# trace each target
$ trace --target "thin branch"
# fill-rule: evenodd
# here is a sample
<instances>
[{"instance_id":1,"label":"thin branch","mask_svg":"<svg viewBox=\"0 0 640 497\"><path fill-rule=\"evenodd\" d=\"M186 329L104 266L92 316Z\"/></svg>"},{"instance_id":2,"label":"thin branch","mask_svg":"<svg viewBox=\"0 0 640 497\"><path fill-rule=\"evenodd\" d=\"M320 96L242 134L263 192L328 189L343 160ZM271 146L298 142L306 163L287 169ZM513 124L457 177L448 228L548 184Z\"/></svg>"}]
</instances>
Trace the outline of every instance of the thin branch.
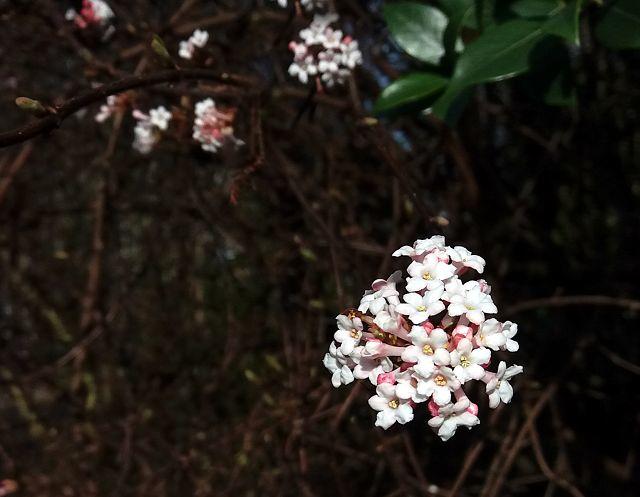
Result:
<instances>
[{"instance_id":1,"label":"thin branch","mask_svg":"<svg viewBox=\"0 0 640 497\"><path fill-rule=\"evenodd\" d=\"M38 120L8 132L0 133L0 148L23 142L51 131L59 127L64 119L78 111L92 104L103 100L110 95L121 93L128 90L147 87L165 83L177 82L185 80L206 80L241 86L254 86L255 82L250 78L224 73L219 73L205 69L172 69L157 72L143 76L131 76L112 83L107 84L70 99L63 104L53 107L49 115Z\"/></svg>"}]
</instances>

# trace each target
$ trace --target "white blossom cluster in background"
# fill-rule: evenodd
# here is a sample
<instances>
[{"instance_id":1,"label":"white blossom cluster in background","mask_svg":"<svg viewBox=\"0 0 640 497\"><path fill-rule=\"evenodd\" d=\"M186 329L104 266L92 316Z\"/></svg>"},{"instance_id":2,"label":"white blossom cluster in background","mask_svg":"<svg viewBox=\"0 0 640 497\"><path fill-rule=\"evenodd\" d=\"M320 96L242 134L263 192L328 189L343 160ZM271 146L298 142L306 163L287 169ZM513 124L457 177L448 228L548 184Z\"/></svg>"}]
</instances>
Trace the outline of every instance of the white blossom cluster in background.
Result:
<instances>
[{"instance_id":1,"label":"white blossom cluster in background","mask_svg":"<svg viewBox=\"0 0 640 497\"><path fill-rule=\"evenodd\" d=\"M491 357L499 351L516 352L519 347L514 338L518 325L509 321L503 323L488 316L498 313L491 297L491 287L484 280L467 278L471 271L483 273L486 261L461 246L448 247L443 236L434 236L403 247L392 254L396 257L404 256L411 259L406 276L399 270L386 280L377 279L362 298L360 306L337 316L338 329L323 362L332 375L332 382L335 387L360 379L368 379L376 388L376 394L369 399L370 406L377 411L376 425L386 429L397 422L403 424L412 420L418 404L424 403L432 418L427 422L444 441L450 439L460 426L470 427L479 424L478 406L467 397L464 387L474 381L484 382L490 408L495 408L501 403L509 403L513 395L510 379L523 371L521 366L507 366L504 361L499 361L496 372L489 371L489 366L497 360Z\"/></svg>"},{"instance_id":2,"label":"white blossom cluster in background","mask_svg":"<svg viewBox=\"0 0 640 497\"><path fill-rule=\"evenodd\" d=\"M195 107L195 119L193 129L193 138L200 143L203 150L214 153L227 142L237 145L243 144L243 142L235 137L233 124L235 119L236 109L232 108L223 110L217 107L214 101L210 98L197 103Z\"/></svg>"},{"instance_id":3,"label":"white blossom cluster in background","mask_svg":"<svg viewBox=\"0 0 640 497\"><path fill-rule=\"evenodd\" d=\"M74 22L81 30L92 25L107 26L115 16L115 14L106 2L102 0L82 0L82 6L80 12L78 12L74 9L68 9L65 15L66 19Z\"/></svg>"},{"instance_id":4,"label":"white blossom cluster in background","mask_svg":"<svg viewBox=\"0 0 640 497\"><path fill-rule=\"evenodd\" d=\"M192 59L197 47L198 48L203 48L207 43L209 38L209 34L207 31L196 29L192 34L189 39L180 42L179 47L179 57L186 59Z\"/></svg>"},{"instance_id":5,"label":"white blossom cluster in background","mask_svg":"<svg viewBox=\"0 0 640 497\"><path fill-rule=\"evenodd\" d=\"M305 84L314 80L319 87L329 87L343 83L356 66L362 63L362 54L358 47L358 43L349 36L345 36L342 31L331 26L339 19L335 13L321 15L316 13L310 26L300 31L299 35L300 41L290 41L289 48L294 54L294 59L289 68L289 75L298 78L301 83Z\"/></svg>"},{"instance_id":6,"label":"white blossom cluster in background","mask_svg":"<svg viewBox=\"0 0 640 497\"><path fill-rule=\"evenodd\" d=\"M162 131L166 131L172 118L172 114L164 106L160 106L150 110L148 114L136 109L132 113L133 117L138 121L134 129L134 135L133 148L141 154L147 154L151 152L155 145L159 142Z\"/></svg>"},{"instance_id":7,"label":"white blossom cluster in background","mask_svg":"<svg viewBox=\"0 0 640 497\"><path fill-rule=\"evenodd\" d=\"M297 3L303 7L307 11L312 11L317 9L322 10L328 8L328 0L293 0L293 2L289 2L289 0L275 0L279 6L284 8L288 7L289 3Z\"/></svg>"}]
</instances>

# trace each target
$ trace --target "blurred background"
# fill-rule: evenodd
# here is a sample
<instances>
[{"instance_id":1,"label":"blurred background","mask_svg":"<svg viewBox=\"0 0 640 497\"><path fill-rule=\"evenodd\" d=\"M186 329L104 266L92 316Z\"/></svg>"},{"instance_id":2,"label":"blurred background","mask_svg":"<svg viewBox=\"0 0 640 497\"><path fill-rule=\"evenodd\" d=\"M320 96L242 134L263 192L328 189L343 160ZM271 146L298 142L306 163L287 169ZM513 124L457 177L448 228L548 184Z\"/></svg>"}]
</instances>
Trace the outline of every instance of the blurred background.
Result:
<instances>
[{"instance_id":1,"label":"blurred background","mask_svg":"<svg viewBox=\"0 0 640 497\"><path fill-rule=\"evenodd\" d=\"M151 33L160 33L170 53L197 27L210 32L208 47L190 65L245 76L251 84L242 87L208 82L180 82L127 93L135 109L164 105L178 114L206 96L238 109L235 134L247 144L210 155L191 141L188 126L144 156L131 150L133 120L129 111L111 122L95 123L99 103L69 117L56 132L0 150L0 475L0 495L49 496L482 496L633 496L638 487L640 308L638 250L640 215L640 56L636 50L609 50L592 35L603 7L586 1L579 21L581 44L568 50L575 99L567 106L549 105L531 95L525 77L475 88L454 127L420 113L372 119L373 102L388 83L421 66L390 40L379 1L335 1L344 30L359 40L365 61L345 86L315 95L286 74L291 57L286 45L308 21L270 1L111 0L115 31L106 37L103 29L80 30L64 18L73 1L0 0L0 132L33 120L12 102L24 95L55 106L97 84L163 69L149 47ZM520 350L511 360L524 366L512 404L492 412L480 402L480 426L443 443L429 430L425 412L408 425L383 431L373 426L375 414L366 403L373 390L367 383L334 389L321 361L332 337L337 313L357 303L370 282L400 267L389 255L398 247L438 233L484 257L500 319L519 322Z\"/></svg>"}]
</instances>

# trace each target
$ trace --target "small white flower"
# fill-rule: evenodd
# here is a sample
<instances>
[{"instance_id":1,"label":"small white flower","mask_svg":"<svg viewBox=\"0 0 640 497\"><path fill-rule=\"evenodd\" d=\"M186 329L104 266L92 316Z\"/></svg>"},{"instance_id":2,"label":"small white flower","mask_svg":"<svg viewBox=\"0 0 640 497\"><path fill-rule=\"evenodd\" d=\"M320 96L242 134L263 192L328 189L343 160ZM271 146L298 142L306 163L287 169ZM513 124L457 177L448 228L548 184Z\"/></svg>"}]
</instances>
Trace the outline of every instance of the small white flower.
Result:
<instances>
[{"instance_id":1,"label":"small white flower","mask_svg":"<svg viewBox=\"0 0 640 497\"><path fill-rule=\"evenodd\" d=\"M485 372L483 365L489 363L491 354L489 349L482 347L474 349L471 341L466 338L462 338L458 343L456 349L451 352L451 364L454 368L454 373L459 381L463 384L470 379L479 380L484 376Z\"/></svg>"},{"instance_id":2,"label":"small white flower","mask_svg":"<svg viewBox=\"0 0 640 497\"><path fill-rule=\"evenodd\" d=\"M354 377L358 379L368 379L373 385L377 385L377 379L380 374L391 372L393 368L393 364L390 359L385 357L379 358L374 358L363 356L361 351L358 350L360 357L355 360L356 364L353 370Z\"/></svg>"},{"instance_id":3,"label":"small white flower","mask_svg":"<svg viewBox=\"0 0 640 497\"><path fill-rule=\"evenodd\" d=\"M340 350L344 355L349 355L360 342L363 335L363 325L361 320L357 316L352 319L344 315L338 315L336 318L339 330L334 333L334 339L341 344L340 346Z\"/></svg>"},{"instance_id":4,"label":"small white flower","mask_svg":"<svg viewBox=\"0 0 640 497\"><path fill-rule=\"evenodd\" d=\"M511 352L515 352L519 350L519 343L512 339L517 333L518 329L518 325L510 321L506 321L503 325L502 330L503 335L505 336L506 342L505 346L507 351Z\"/></svg>"},{"instance_id":5,"label":"small white flower","mask_svg":"<svg viewBox=\"0 0 640 497\"><path fill-rule=\"evenodd\" d=\"M406 347L402 355L402 360L407 362L416 363L415 369L420 371L423 376L427 376L431 374L435 365L448 365L450 361L449 353L447 349L448 341L448 334L439 328L434 329L429 333L421 326L413 326L412 331L408 334L412 342L411 346Z\"/></svg>"},{"instance_id":6,"label":"small white flower","mask_svg":"<svg viewBox=\"0 0 640 497\"><path fill-rule=\"evenodd\" d=\"M445 307L443 303L440 299L444 289L442 287L429 291L425 292L424 297L417 293L408 293L403 296L404 304L400 304L396 307L396 311L401 314L408 316L410 321L414 324L421 324L431 316L435 315L443 311Z\"/></svg>"},{"instance_id":7,"label":"small white flower","mask_svg":"<svg viewBox=\"0 0 640 497\"><path fill-rule=\"evenodd\" d=\"M412 292L416 292L425 289L431 290L444 285L443 281L453 276L455 272L455 267L446 263L441 261L436 253L429 253L424 259L422 263L414 261L408 266L407 271L411 277L407 279L407 291Z\"/></svg>"},{"instance_id":8,"label":"small white flower","mask_svg":"<svg viewBox=\"0 0 640 497\"><path fill-rule=\"evenodd\" d=\"M445 238L439 234L426 239L418 240L411 246L404 246L392 253L392 257L408 256L414 258L416 258L426 253L428 253L436 249L444 250L445 246Z\"/></svg>"},{"instance_id":9,"label":"small white flower","mask_svg":"<svg viewBox=\"0 0 640 497\"><path fill-rule=\"evenodd\" d=\"M515 365L508 368L507 369L505 361L501 361L498 366L498 370L493 376L486 386L486 392L489 397L489 404L490 408L496 408L501 402L506 404L510 402L513 396L513 388L509 382L509 380L523 371L522 366Z\"/></svg>"},{"instance_id":10,"label":"small white flower","mask_svg":"<svg viewBox=\"0 0 640 497\"><path fill-rule=\"evenodd\" d=\"M167 130L169 122L172 118L172 114L164 106L160 106L156 108L149 111L149 120L151 124L162 130Z\"/></svg>"},{"instance_id":11,"label":"small white flower","mask_svg":"<svg viewBox=\"0 0 640 497\"><path fill-rule=\"evenodd\" d=\"M405 424L413 419L413 410L408 400L399 398L396 392L396 386L389 383L382 383L376 387L376 395L369 398L369 405L378 412L375 425L385 429L387 429L395 423Z\"/></svg>"},{"instance_id":12,"label":"small white flower","mask_svg":"<svg viewBox=\"0 0 640 497\"><path fill-rule=\"evenodd\" d=\"M351 361L343 355L340 352L333 341L330 346L329 351L324 357L323 362L324 366L333 374L331 380L334 387L337 388L343 384L348 384L354 381L354 376L350 367Z\"/></svg>"},{"instance_id":13,"label":"small white flower","mask_svg":"<svg viewBox=\"0 0 640 497\"><path fill-rule=\"evenodd\" d=\"M414 377L418 380L417 389L417 395L414 400L418 402L423 402L431 396L438 406L443 406L450 403L452 393L460 387L460 383L455 376L451 368L444 366L441 367L435 367L429 374L424 376L420 374L420 370L414 368Z\"/></svg>"},{"instance_id":14,"label":"small white flower","mask_svg":"<svg viewBox=\"0 0 640 497\"><path fill-rule=\"evenodd\" d=\"M450 257L455 266L459 268L468 267L475 270L479 273L483 273L486 263L486 262L482 257L472 254L467 248L460 246L456 246L452 248L448 247L446 252Z\"/></svg>"},{"instance_id":15,"label":"small white flower","mask_svg":"<svg viewBox=\"0 0 640 497\"><path fill-rule=\"evenodd\" d=\"M395 334L395 332L399 329L398 316L393 308L389 307L389 311L385 310L379 312L374 319L374 323L381 329L386 332Z\"/></svg>"},{"instance_id":16,"label":"small white flower","mask_svg":"<svg viewBox=\"0 0 640 497\"><path fill-rule=\"evenodd\" d=\"M480 423L479 418L467 410L471 404L468 398L463 398L454 404L450 404L439 408L438 415L430 419L428 423L432 428L437 429L437 433L444 442L449 439L455 434L458 427L463 426L470 428Z\"/></svg>"},{"instance_id":17,"label":"small white flower","mask_svg":"<svg viewBox=\"0 0 640 497\"><path fill-rule=\"evenodd\" d=\"M492 318L485 321L481 324L475 337L476 343L479 345L485 346L495 351L502 349L506 343L506 338L502 331L503 325L499 321L494 318Z\"/></svg>"},{"instance_id":18,"label":"small white flower","mask_svg":"<svg viewBox=\"0 0 640 497\"><path fill-rule=\"evenodd\" d=\"M379 279L374 281L372 285L372 289L365 292L358 309L361 312L365 313L369 311L374 315L376 315L385 308L386 304L391 304L395 305L399 304L399 293L396 288L396 284L401 281L402 275L401 271L396 271L387 280Z\"/></svg>"},{"instance_id":19,"label":"small white flower","mask_svg":"<svg viewBox=\"0 0 640 497\"><path fill-rule=\"evenodd\" d=\"M445 285L446 290L442 298L449 302L448 313L452 316L458 316L465 315L469 321L475 324L481 324L485 318L485 313L496 313L497 309L492 300L490 295L483 293L477 281L470 281L463 284L457 277Z\"/></svg>"},{"instance_id":20,"label":"small white flower","mask_svg":"<svg viewBox=\"0 0 640 497\"><path fill-rule=\"evenodd\" d=\"M209 35L207 31L196 29L192 34L189 39L179 42L179 57L186 59L192 59L196 48L203 48L206 44L209 38Z\"/></svg>"}]
</instances>

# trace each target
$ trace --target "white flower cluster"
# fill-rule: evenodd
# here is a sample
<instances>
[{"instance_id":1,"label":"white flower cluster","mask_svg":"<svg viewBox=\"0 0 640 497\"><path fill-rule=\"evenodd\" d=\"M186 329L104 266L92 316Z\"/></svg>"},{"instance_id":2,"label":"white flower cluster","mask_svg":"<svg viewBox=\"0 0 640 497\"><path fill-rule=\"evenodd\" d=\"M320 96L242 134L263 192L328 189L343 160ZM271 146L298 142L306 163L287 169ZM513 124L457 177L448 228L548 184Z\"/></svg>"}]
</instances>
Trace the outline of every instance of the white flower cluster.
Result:
<instances>
[{"instance_id":1,"label":"white flower cluster","mask_svg":"<svg viewBox=\"0 0 640 497\"><path fill-rule=\"evenodd\" d=\"M343 83L356 66L362 63L362 54L359 49L358 43L349 36L345 36L342 31L331 26L339 17L335 14L322 15L316 14L310 26L299 32L300 42L293 41L288 45L294 54L294 59L289 68L289 75L298 78L301 83L305 84L314 79L318 85L330 87Z\"/></svg>"},{"instance_id":2,"label":"white flower cluster","mask_svg":"<svg viewBox=\"0 0 640 497\"><path fill-rule=\"evenodd\" d=\"M134 129L134 135L133 148L140 153L145 154L150 153L161 137L161 131L166 131L172 118L172 114L163 106L152 109L146 114L136 109L132 113L133 117L138 121Z\"/></svg>"},{"instance_id":3,"label":"white flower cluster","mask_svg":"<svg viewBox=\"0 0 640 497\"><path fill-rule=\"evenodd\" d=\"M82 0L82 6L80 12L78 12L74 9L68 9L65 15L66 19L73 22L81 29L87 28L88 26L93 25L105 26L109 24L111 20L115 15L113 11L105 1L101 0Z\"/></svg>"},{"instance_id":4,"label":"white flower cluster","mask_svg":"<svg viewBox=\"0 0 640 497\"><path fill-rule=\"evenodd\" d=\"M402 281L402 271L397 271L387 280L376 280L362 298L360 306L337 316L338 329L323 362L331 374L334 387L367 377L376 387L376 394L369 399L370 406L378 412L375 425L387 429L396 422L403 424L412 421L417 404L425 402L431 417L428 423L444 441L450 439L460 426L471 427L478 424L478 406L470 401L462 387L473 380L484 382L490 408L512 401L513 391L509 379L523 371L521 366L508 366L500 360L496 372L487 371L495 351L518 351L518 343L513 340L518 326L510 321L502 323L486 315L498 313L490 294L491 288L484 280L462 279L471 269L482 274L486 261L461 246L448 247L443 236L433 236L397 250L392 256L406 256L412 259L407 269L405 291L401 298L398 286Z\"/></svg>"},{"instance_id":5,"label":"white flower cluster","mask_svg":"<svg viewBox=\"0 0 640 497\"><path fill-rule=\"evenodd\" d=\"M188 40L181 41L179 45L179 56L184 59L192 59L197 47L198 48L203 48L207 43L209 38L209 34L207 31L196 29L192 34Z\"/></svg>"},{"instance_id":6,"label":"white flower cluster","mask_svg":"<svg viewBox=\"0 0 640 497\"><path fill-rule=\"evenodd\" d=\"M294 3L298 3L307 11L312 11L318 9L320 10L328 8L328 0L294 0ZM280 7L286 8L289 4L289 0L275 0Z\"/></svg>"},{"instance_id":7,"label":"white flower cluster","mask_svg":"<svg viewBox=\"0 0 640 497\"><path fill-rule=\"evenodd\" d=\"M232 108L225 110L219 109L211 98L209 98L197 103L195 107L195 119L193 129L193 138L200 143L203 150L214 153L226 142L230 142L240 146L244 143L235 137L233 123L235 119L236 109Z\"/></svg>"}]
</instances>

